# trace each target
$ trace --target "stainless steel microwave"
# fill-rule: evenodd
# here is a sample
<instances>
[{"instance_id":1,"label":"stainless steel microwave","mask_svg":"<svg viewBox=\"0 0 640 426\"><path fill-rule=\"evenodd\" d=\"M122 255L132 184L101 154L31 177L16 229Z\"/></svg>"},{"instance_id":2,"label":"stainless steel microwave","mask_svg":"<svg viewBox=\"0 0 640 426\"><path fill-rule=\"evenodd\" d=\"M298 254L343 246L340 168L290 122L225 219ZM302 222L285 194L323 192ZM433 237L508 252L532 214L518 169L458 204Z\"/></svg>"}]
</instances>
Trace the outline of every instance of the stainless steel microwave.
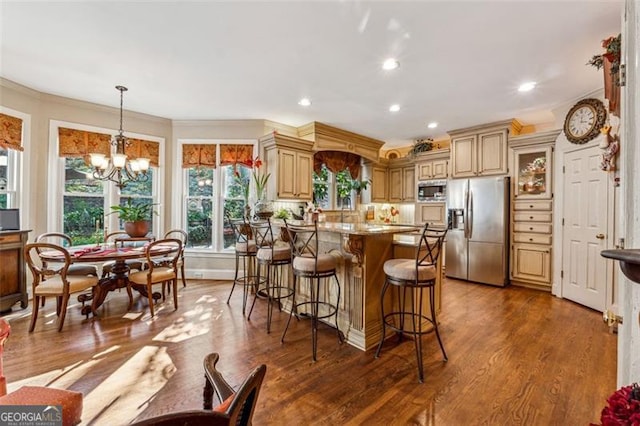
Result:
<instances>
[{"instance_id":1,"label":"stainless steel microwave","mask_svg":"<svg viewBox=\"0 0 640 426\"><path fill-rule=\"evenodd\" d=\"M447 180L429 180L427 181L422 181L418 182L417 187L417 198L418 202L442 202L446 201L446 192Z\"/></svg>"}]
</instances>

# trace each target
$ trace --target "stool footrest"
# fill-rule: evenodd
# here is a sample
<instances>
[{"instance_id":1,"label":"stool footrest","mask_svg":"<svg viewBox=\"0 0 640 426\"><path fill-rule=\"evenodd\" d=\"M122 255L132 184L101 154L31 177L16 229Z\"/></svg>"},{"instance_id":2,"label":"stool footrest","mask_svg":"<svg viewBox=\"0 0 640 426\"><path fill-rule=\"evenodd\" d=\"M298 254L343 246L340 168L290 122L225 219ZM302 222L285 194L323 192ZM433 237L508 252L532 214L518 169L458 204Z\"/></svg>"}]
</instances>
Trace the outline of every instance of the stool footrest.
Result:
<instances>
[{"instance_id":1,"label":"stool footrest","mask_svg":"<svg viewBox=\"0 0 640 426\"><path fill-rule=\"evenodd\" d=\"M386 326L397 332L410 335L418 335L429 334L435 330L432 319L424 315L414 314L410 312L393 311L395 312L386 313L383 320ZM428 322L430 326L426 329L421 330L423 331L412 330L413 324L413 316L418 321ZM401 317L404 317L403 327L399 327Z\"/></svg>"},{"instance_id":2,"label":"stool footrest","mask_svg":"<svg viewBox=\"0 0 640 426\"><path fill-rule=\"evenodd\" d=\"M320 306L324 306L328 308L329 312L325 314L319 315L315 318L319 319L323 319L331 317L337 314L337 307L327 302L314 302L309 301L305 302L296 303L293 309L295 313L296 317L302 317L311 318L312 314L307 312L301 313L298 312L298 307L315 304L320 308Z\"/></svg>"}]
</instances>

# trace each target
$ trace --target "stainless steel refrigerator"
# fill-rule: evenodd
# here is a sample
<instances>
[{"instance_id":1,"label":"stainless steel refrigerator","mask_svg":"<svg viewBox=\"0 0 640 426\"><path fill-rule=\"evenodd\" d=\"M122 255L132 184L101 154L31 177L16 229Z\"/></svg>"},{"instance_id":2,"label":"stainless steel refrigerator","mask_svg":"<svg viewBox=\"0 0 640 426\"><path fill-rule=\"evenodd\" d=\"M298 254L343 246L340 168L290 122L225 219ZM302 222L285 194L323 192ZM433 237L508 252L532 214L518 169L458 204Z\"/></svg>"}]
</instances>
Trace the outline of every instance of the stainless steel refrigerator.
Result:
<instances>
[{"instance_id":1,"label":"stainless steel refrigerator","mask_svg":"<svg viewBox=\"0 0 640 426\"><path fill-rule=\"evenodd\" d=\"M508 285L509 209L509 177L479 177L467 179L450 179L447 186L448 231L446 241L446 263L445 274L449 277L499 286Z\"/></svg>"}]
</instances>

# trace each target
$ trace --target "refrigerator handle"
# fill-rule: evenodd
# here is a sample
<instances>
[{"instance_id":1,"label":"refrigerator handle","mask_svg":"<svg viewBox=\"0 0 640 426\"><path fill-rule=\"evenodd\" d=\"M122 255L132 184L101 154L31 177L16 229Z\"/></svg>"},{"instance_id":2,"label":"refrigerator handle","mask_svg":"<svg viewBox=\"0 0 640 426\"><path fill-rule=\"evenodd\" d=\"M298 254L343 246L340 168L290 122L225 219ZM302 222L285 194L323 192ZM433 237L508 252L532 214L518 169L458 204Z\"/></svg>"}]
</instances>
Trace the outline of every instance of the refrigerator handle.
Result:
<instances>
[{"instance_id":1,"label":"refrigerator handle","mask_svg":"<svg viewBox=\"0 0 640 426\"><path fill-rule=\"evenodd\" d=\"M473 222L474 218L473 211L473 193L469 190L468 196L467 213L468 217L467 218L468 235L467 236L468 238L472 238L473 230Z\"/></svg>"},{"instance_id":2,"label":"refrigerator handle","mask_svg":"<svg viewBox=\"0 0 640 426\"><path fill-rule=\"evenodd\" d=\"M469 237L469 191L465 189L464 200L464 217L463 215L464 223L464 237L467 238Z\"/></svg>"}]
</instances>

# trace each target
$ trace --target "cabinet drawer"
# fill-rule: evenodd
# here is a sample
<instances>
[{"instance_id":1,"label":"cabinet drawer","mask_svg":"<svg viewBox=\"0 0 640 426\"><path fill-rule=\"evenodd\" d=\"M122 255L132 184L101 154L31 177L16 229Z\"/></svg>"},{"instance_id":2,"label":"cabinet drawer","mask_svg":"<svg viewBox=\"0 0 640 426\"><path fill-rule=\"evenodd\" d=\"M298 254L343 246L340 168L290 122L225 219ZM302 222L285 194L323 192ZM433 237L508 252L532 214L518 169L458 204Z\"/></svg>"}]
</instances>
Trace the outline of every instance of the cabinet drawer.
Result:
<instances>
[{"instance_id":1,"label":"cabinet drawer","mask_svg":"<svg viewBox=\"0 0 640 426\"><path fill-rule=\"evenodd\" d=\"M542 233L543 234L551 234L552 230L552 225L543 223L520 223L514 223L514 231L517 232Z\"/></svg>"},{"instance_id":2,"label":"cabinet drawer","mask_svg":"<svg viewBox=\"0 0 640 426\"><path fill-rule=\"evenodd\" d=\"M0 236L0 243L5 244L5 243L20 242L21 240L21 235L19 234L12 234L14 235L10 235Z\"/></svg>"},{"instance_id":3,"label":"cabinet drawer","mask_svg":"<svg viewBox=\"0 0 640 426\"><path fill-rule=\"evenodd\" d=\"M551 213L535 212L534 211L528 212L524 212L516 212L513 219L517 222L551 222Z\"/></svg>"},{"instance_id":4,"label":"cabinet drawer","mask_svg":"<svg viewBox=\"0 0 640 426\"><path fill-rule=\"evenodd\" d=\"M551 211L552 207L552 200L536 200L534 201L516 201L515 203L514 210L518 211L527 210L538 210Z\"/></svg>"},{"instance_id":5,"label":"cabinet drawer","mask_svg":"<svg viewBox=\"0 0 640 426\"><path fill-rule=\"evenodd\" d=\"M543 244L550 245L551 243L552 236L548 235L528 233L514 233L513 238L514 236L514 242L520 243Z\"/></svg>"}]
</instances>

